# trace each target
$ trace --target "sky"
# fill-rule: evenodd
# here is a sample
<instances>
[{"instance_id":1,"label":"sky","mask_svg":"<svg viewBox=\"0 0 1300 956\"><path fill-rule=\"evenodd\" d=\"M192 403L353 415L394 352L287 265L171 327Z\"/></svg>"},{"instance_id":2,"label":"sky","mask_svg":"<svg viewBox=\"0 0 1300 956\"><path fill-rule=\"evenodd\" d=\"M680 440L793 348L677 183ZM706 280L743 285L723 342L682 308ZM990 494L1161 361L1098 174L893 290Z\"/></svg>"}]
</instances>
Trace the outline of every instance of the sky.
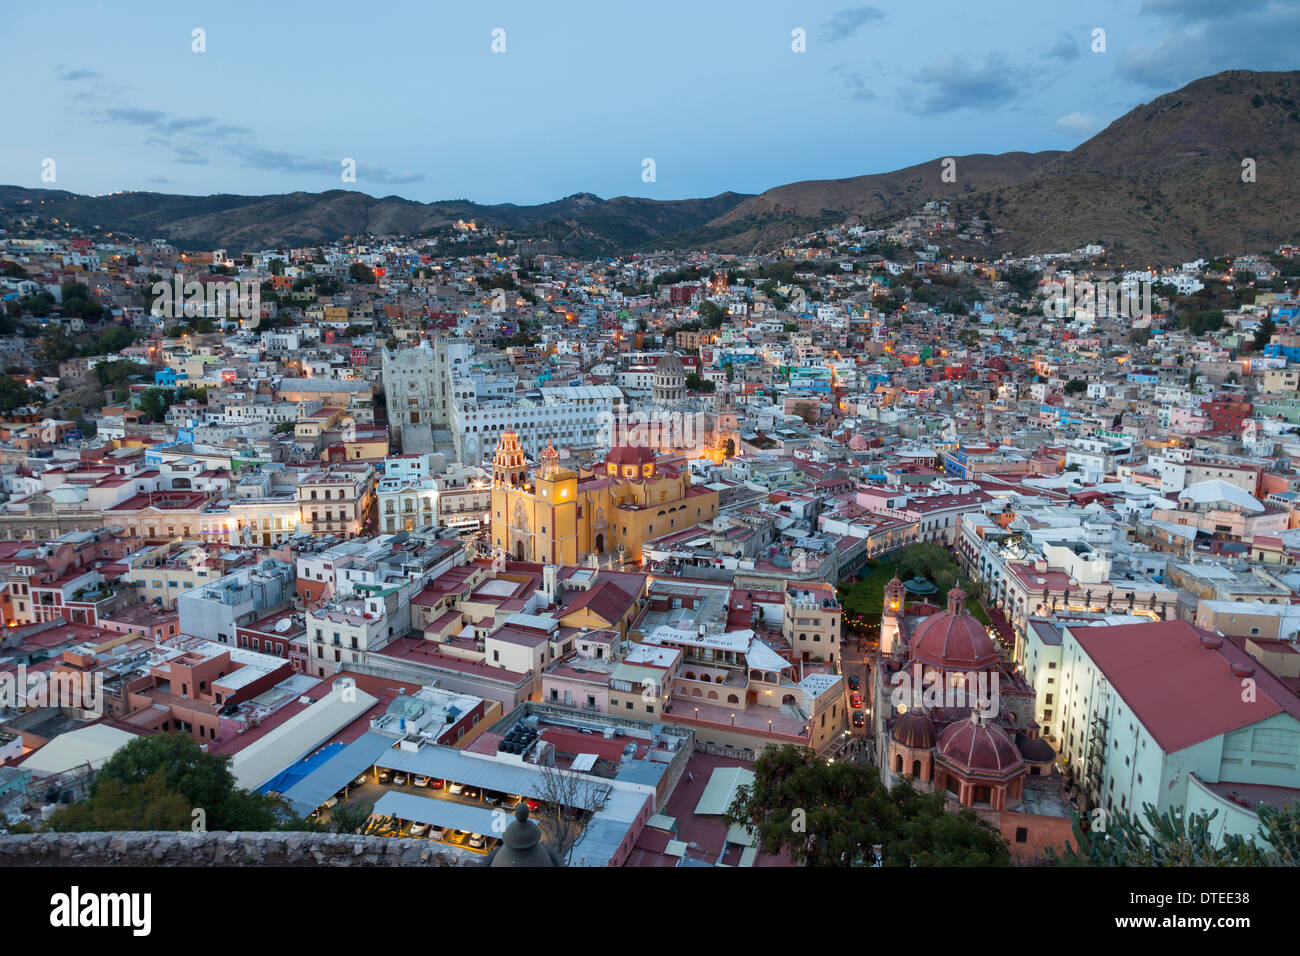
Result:
<instances>
[{"instance_id":1,"label":"sky","mask_svg":"<svg viewBox=\"0 0 1300 956\"><path fill-rule=\"evenodd\" d=\"M344 188L423 201L454 199L532 204L581 192L672 199L758 191L789 182L883 172L947 156L1073 148L1132 108L1199 77L1227 69L1280 70L1299 68L1300 0L983 0L886 2L737 0L518 0L343 2L134 2L64 1L7 7L0 23L6 114L0 145L0 183L94 194L134 189L187 194L264 194ZM355 161L355 181L345 181L344 159Z\"/></svg>"}]
</instances>

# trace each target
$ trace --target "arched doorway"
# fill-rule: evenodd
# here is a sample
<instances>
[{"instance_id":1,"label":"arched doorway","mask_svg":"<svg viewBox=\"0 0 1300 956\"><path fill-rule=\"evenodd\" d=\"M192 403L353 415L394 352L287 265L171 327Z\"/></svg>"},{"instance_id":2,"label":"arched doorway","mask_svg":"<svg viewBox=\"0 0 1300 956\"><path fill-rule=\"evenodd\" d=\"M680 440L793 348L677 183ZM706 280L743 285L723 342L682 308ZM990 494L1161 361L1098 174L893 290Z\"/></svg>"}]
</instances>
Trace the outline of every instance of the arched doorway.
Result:
<instances>
[{"instance_id":1,"label":"arched doorway","mask_svg":"<svg viewBox=\"0 0 1300 956\"><path fill-rule=\"evenodd\" d=\"M603 533L598 533L595 537L595 550L598 554L605 552L604 543L604 538Z\"/></svg>"},{"instance_id":2,"label":"arched doorway","mask_svg":"<svg viewBox=\"0 0 1300 956\"><path fill-rule=\"evenodd\" d=\"M522 562L525 560L524 551L524 545L522 541L516 543L516 560Z\"/></svg>"}]
</instances>

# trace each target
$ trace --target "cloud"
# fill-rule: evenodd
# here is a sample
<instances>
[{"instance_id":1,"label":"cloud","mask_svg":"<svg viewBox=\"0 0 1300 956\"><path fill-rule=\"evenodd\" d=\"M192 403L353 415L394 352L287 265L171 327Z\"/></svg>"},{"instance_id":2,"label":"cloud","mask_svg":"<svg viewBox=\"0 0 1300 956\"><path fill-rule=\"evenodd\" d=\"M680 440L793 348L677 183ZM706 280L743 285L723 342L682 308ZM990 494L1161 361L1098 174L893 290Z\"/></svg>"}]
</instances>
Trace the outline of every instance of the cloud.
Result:
<instances>
[{"instance_id":1,"label":"cloud","mask_svg":"<svg viewBox=\"0 0 1300 956\"><path fill-rule=\"evenodd\" d=\"M938 115L964 109L989 109L1006 106L1031 89L1032 71L1008 66L999 56L990 55L983 66L975 65L960 56L940 57L924 67L916 77L917 110L923 114Z\"/></svg>"},{"instance_id":2,"label":"cloud","mask_svg":"<svg viewBox=\"0 0 1300 956\"><path fill-rule=\"evenodd\" d=\"M1054 128L1059 132L1076 139L1083 140L1089 138L1102 129L1105 125L1104 121L1089 113L1073 112L1060 117L1055 121Z\"/></svg>"},{"instance_id":3,"label":"cloud","mask_svg":"<svg viewBox=\"0 0 1300 956\"><path fill-rule=\"evenodd\" d=\"M1295 0L1257 0L1221 5L1203 0L1146 0L1141 13L1170 22L1168 31L1154 42L1130 46L1119 52L1117 69L1121 77L1137 84L1165 90L1176 88L1198 78L1230 69L1287 70L1294 68L1294 37L1300 34L1300 3Z\"/></svg>"},{"instance_id":4,"label":"cloud","mask_svg":"<svg viewBox=\"0 0 1300 956\"><path fill-rule=\"evenodd\" d=\"M833 67L831 72L841 77L845 88L849 93L852 99L859 102L870 102L878 99L878 94L868 87L866 79L862 73L849 70L845 65L841 64Z\"/></svg>"},{"instance_id":5,"label":"cloud","mask_svg":"<svg viewBox=\"0 0 1300 956\"><path fill-rule=\"evenodd\" d=\"M1230 3L1226 3L1221 0L1144 0L1139 13L1163 17L1185 24L1206 20L1240 16L1242 14L1259 11L1269 6L1269 0L1234 0ZM1280 5L1285 5L1290 0L1280 0Z\"/></svg>"},{"instance_id":6,"label":"cloud","mask_svg":"<svg viewBox=\"0 0 1300 956\"><path fill-rule=\"evenodd\" d=\"M269 149L255 144L240 142L228 146L229 151L238 158L242 166L270 171L337 176L342 172L342 157L334 159L320 159L289 152ZM425 178L424 174L411 171L395 171L367 162L357 162L356 166L357 182L373 182L391 184L406 184L420 181Z\"/></svg>"},{"instance_id":7,"label":"cloud","mask_svg":"<svg viewBox=\"0 0 1300 956\"><path fill-rule=\"evenodd\" d=\"M225 123L212 116L175 116L159 110L131 108L109 108L98 114L101 121L146 129L150 133L144 145L171 147L173 161L184 165L203 166L211 164L214 150L232 156L244 167L280 173L318 175L336 177L340 175L342 157L326 159L299 153L269 148L253 140L249 128ZM401 185L422 181L426 174L410 170L394 170L369 162L358 162L356 168L358 182Z\"/></svg>"},{"instance_id":8,"label":"cloud","mask_svg":"<svg viewBox=\"0 0 1300 956\"><path fill-rule=\"evenodd\" d=\"M179 146L174 149L173 159L177 162L187 165L191 165L200 166L209 164L210 160L196 149L188 146Z\"/></svg>"},{"instance_id":9,"label":"cloud","mask_svg":"<svg viewBox=\"0 0 1300 956\"><path fill-rule=\"evenodd\" d=\"M93 80L102 78L101 74L95 71L87 69L74 69L72 70L62 70L59 74L60 79L66 81L72 81Z\"/></svg>"},{"instance_id":10,"label":"cloud","mask_svg":"<svg viewBox=\"0 0 1300 956\"><path fill-rule=\"evenodd\" d=\"M162 176L156 176L149 179L148 182L152 183L161 184L170 184L170 180L166 177Z\"/></svg>"},{"instance_id":11,"label":"cloud","mask_svg":"<svg viewBox=\"0 0 1300 956\"><path fill-rule=\"evenodd\" d=\"M862 27L871 22L878 22L885 19L885 12L871 5L837 11L828 21L821 24L819 28L820 36L823 42L831 43L850 38L860 31Z\"/></svg>"},{"instance_id":12,"label":"cloud","mask_svg":"<svg viewBox=\"0 0 1300 956\"><path fill-rule=\"evenodd\" d=\"M1047 57L1061 60L1065 62L1072 62L1080 56L1080 52L1074 37L1067 33L1063 33L1052 47L1047 51Z\"/></svg>"}]
</instances>

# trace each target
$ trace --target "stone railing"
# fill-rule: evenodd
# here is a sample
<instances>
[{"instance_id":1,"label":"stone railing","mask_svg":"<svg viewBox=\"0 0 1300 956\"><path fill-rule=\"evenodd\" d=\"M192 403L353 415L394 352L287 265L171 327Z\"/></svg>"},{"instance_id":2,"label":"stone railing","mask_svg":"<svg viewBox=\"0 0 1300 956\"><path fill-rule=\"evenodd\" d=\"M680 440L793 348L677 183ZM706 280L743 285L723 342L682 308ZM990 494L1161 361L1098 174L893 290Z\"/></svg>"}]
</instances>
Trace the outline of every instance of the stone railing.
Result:
<instances>
[{"instance_id":1,"label":"stone railing","mask_svg":"<svg viewBox=\"0 0 1300 956\"><path fill-rule=\"evenodd\" d=\"M42 833L22 835L0 835L0 869L11 866L335 866L344 867L415 866L453 867L471 865L480 858L471 859L427 840L303 832L221 832L121 831L92 833Z\"/></svg>"}]
</instances>

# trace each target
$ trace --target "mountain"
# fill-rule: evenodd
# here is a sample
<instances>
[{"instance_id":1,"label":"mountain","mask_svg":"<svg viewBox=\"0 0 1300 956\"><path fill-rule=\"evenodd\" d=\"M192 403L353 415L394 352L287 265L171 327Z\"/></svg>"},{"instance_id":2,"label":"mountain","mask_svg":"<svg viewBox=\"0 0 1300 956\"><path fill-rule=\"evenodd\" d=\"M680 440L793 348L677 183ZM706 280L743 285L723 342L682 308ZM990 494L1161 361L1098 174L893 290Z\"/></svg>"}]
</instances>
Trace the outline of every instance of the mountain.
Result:
<instances>
[{"instance_id":1,"label":"mountain","mask_svg":"<svg viewBox=\"0 0 1300 956\"><path fill-rule=\"evenodd\" d=\"M392 196L377 198L355 191L301 192L264 196L217 195L201 197L144 192L118 193L99 197L83 196L64 191L0 186L0 226L38 210L41 217L57 218L81 227L146 238L166 238L183 248L254 249L277 245L303 245L349 235L380 234L414 235L441 230L462 219L505 228L522 235L562 240L565 250L596 255L617 252L704 225L747 197L726 192L712 198L665 201L628 197L606 200L584 192L554 202L530 206L509 204L485 205L459 200L425 204Z\"/></svg>"},{"instance_id":2,"label":"mountain","mask_svg":"<svg viewBox=\"0 0 1300 956\"><path fill-rule=\"evenodd\" d=\"M1229 71L1201 79L1132 110L1086 142L1037 169L1022 181L962 201L963 208L987 209L995 225L1006 231L997 241L1001 247L1022 252L1070 249L1091 241L1101 241L1114 251L1165 262L1208 254L1234 254L1267 249L1298 237L1300 202L1300 72ZM1244 159L1254 159L1255 182L1242 182Z\"/></svg>"},{"instance_id":3,"label":"mountain","mask_svg":"<svg viewBox=\"0 0 1300 956\"><path fill-rule=\"evenodd\" d=\"M792 183L752 196L728 192L711 198L668 201L623 197L606 200L585 192L536 206L475 204L466 200L424 203L345 190L265 196L180 196L144 192L87 198L62 191L0 187L0 227L34 210L82 227L147 238L166 237L185 248L255 249L278 244L305 244L349 235L429 233L462 219L509 229L517 238L551 238L572 255L604 255L658 248L699 248L739 252L770 250L796 235L848 220L878 226L917 211L926 200L947 199L955 216L988 218L997 230L987 251L1025 253L1067 250L1098 241L1136 264L1257 251L1297 238L1296 212L1300 209L1300 72L1230 71L1203 78L1129 112L1070 152L982 154L955 157L955 182L943 182L941 158L892 172L841 179ZM1255 182L1242 182L1242 159L1254 160Z\"/></svg>"}]
</instances>

